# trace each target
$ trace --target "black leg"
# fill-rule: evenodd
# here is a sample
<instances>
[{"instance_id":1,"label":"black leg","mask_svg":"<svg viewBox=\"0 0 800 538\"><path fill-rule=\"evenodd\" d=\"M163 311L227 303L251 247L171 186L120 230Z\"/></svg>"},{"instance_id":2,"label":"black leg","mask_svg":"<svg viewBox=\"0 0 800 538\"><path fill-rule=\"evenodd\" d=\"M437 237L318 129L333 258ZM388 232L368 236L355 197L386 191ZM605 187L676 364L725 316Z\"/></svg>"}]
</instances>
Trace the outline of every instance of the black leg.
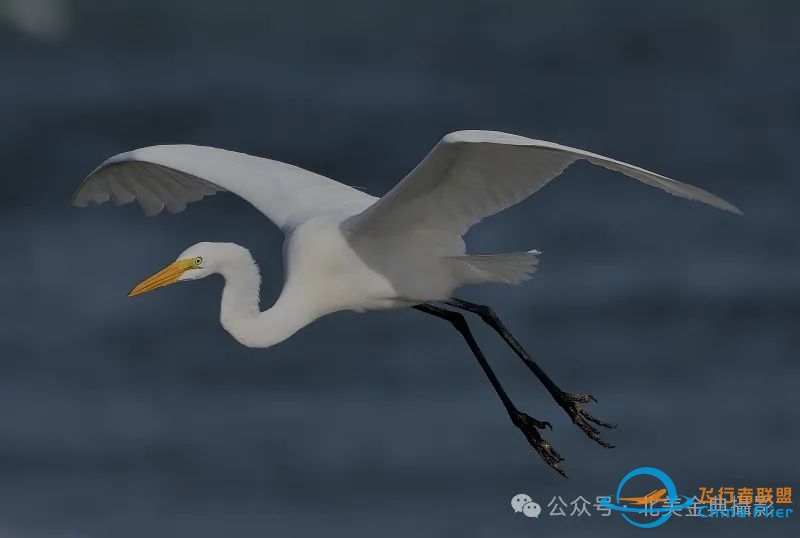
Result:
<instances>
[{"instance_id":1,"label":"black leg","mask_svg":"<svg viewBox=\"0 0 800 538\"><path fill-rule=\"evenodd\" d=\"M504 325L491 307L468 302L457 298L444 302L451 306L465 310L477 315L501 336L517 355L536 376L556 401L568 414L574 423L588 436L602 446L609 448L614 448L612 444L601 437L599 431L594 425L606 428L615 428L616 425L602 420L588 413L583 406L596 399L589 394L572 394L561 390L533 359Z\"/></svg>"},{"instance_id":2,"label":"black leg","mask_svg":"<svg viewBox=\"0 0 800 538\"><path fill-rule=\"evenodd\" d=\"M549 423L537 420L518 410L506 393L475 340L464 317L461 313L428 304L422 304L412 307L420 311L446 320L452 324L459 332L467 343L502 402L513 424L522 431L528 441L548 465L565 477L568 476L558 464L565 459L538 433L546 427L553 428Z\"/></svg>"}]
</instances>

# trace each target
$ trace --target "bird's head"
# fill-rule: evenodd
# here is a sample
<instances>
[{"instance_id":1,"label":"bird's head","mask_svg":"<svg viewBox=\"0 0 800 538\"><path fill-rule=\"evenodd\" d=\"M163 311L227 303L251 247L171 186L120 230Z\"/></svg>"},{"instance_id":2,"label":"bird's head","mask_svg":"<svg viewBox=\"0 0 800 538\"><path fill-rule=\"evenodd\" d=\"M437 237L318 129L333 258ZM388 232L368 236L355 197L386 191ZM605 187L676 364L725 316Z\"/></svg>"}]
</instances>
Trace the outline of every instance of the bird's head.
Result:
<instances>
[{"instance_id":1,"label":"bird's head","mask_svg":"<svg viewBox=\"0 0 800 538\"><path fill-rule=\"evenodd\" d=\"M176 260L166 267L143 281L133 288L127 295L136 296L176 282L200 279L213 274L222 272L226 265L245 253L250 260L249 254L243 247L230 243L201 242L190 247L181 253Z\"/></svg>"}]
</instances>

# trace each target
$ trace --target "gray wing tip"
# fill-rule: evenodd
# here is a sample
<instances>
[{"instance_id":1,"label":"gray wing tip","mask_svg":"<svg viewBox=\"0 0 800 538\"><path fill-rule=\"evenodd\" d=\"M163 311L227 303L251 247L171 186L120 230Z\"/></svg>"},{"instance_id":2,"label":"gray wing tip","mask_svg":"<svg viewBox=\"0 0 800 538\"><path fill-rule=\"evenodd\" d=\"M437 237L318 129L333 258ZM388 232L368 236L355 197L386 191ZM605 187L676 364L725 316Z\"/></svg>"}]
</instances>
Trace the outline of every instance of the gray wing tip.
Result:
<instances>
[{"instance_id":1,"label":"gray wing tip","mask_svg":"<svg viewBox=\"0 0 800 538\"><path fill-rule=\"evenodd\" d=\"M90 203L92 201L91 198L81 198L81 194L88 181L91 176L91 173L90 176L87 176L74 192L70 198L70 205L77 207L87 207Z\"/></svg>"},{"instance_id":2,"label":"gray wing tip","mask_svg":"<svg viewBox=\"0 0 800 538\"><path fill-rule=\"evenodd\" d=\"M722 210L738 215L743 215L743 213L738 207L731 203L715 195L710 195L712 194L706 192L707 196L703 198L694 198L698 201L705 203Z\"/></svg>"},{"instance_id":3,"label":"gray wing tip","mask_svg":"<svg viewBox=\"0 0 800 538\"><path fill-rule=\"evenodd\" d=\"M137 150L120 154L108 159L91 172L81 183L71 196L70 203L76 207L86 207L90 205L97 205L107 202L111 198L106 194L101 201L92 189L93 183L102 179L102 173L107 169L132 162L140 162L145 163L161 169L171 170L171 168L161 164L144 160L140 161L136 160L136 152L141 150ZM216 184L196 176L191 176L192 180L204 188L197 199L184 200L184 204L178 208L171 208L160 199L157 204L145 202L136 193L131 199L120 202L113 200L115 205L125 205L137 201L142 211L148 217L154 217L166 211L173 214L183 211L186 207L186 203L198 200L204 197L212 195L218 192L226 192L228 190Z\"/></svg>"},{"instance_id":4,"label":"gray wing tip","mask_svg":"<svg viewBox=\"0 0 800 538\"><path fill-rule=\"evenodd\" d=\"M737 215L743 216L745 214L738 207L733 204L729 202L725 201L726 205L724 209Z\"/></svg>"},{"instance_id":5,"label":"gray wing tip","mask_svg":"<svg viewBox=\"0 0 800 538\"><path fill-rule=\"evenodd\" d=\"M742 216L745 214L737 207L732 204L730 204L730 208L727 210L737 215Z\"/></svg>"},{"instance_id":6,"label":"gray wing tip","mask_svg":"<svg viewBox=\"0 0 800 538\"><path fill-rule=\"evenodd\" d=\"M143 209L143 213L144 213L146 217L151 218L155 217L159 215L163 212L163 208L161 209L156 210L158 211L149 211L145 209Z\"/></svg>"},{"instance_id":7,"label":"gray wing tip","mask_svg":"<svg viewBox=\"0 0 800 538\"><path fill-rule=\"evenodd\" d=\"M71 205L78 207L87 207L93 200L91 197L82 199L80 195L88 185L88 184L96 174L126 154L119 154L108 159L102 163L86 176L73 193L70 200Z\"/></svg>"}]
</instances>

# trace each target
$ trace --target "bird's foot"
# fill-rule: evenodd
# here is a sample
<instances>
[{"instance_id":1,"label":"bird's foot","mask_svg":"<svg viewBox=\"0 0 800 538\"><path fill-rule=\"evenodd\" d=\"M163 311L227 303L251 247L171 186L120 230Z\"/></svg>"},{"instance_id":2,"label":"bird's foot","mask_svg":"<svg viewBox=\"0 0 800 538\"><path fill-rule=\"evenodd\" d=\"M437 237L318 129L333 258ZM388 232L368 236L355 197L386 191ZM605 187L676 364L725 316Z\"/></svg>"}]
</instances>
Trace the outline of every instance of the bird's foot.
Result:
<instances>
[{"instance_id":1,"label":"bird's foot","mask_svg":"<svg viewBox=\"0 0 800 538\"><path fill-rule=\"evenodd\" d=\"M594 425L609 429L617 428L616 424L610 423L600 419L587 412L584 408L585 405L591 402L597 403L597 401L591 394L574 394L562 392L560 397L556 398L557 402L568 414L573 422L590 438L602 446L608 448L614 448L614 445L601 437L598 429Z\"/></svg>"},{"instance_id":2,"label":"bird's foot","mask_svg":"<svg viewBox=\"0 0 800 538\"><path fill-rule=\"evenodd\" d=\"M566 474L559 464L564 459L542 436L538 431L547 428L553 429L549 422L536 420L525 413L518 411L510 416L513 424L522 431L529 443L530 443L547 465L566 478Z\"/></svg>"}]
</instances>

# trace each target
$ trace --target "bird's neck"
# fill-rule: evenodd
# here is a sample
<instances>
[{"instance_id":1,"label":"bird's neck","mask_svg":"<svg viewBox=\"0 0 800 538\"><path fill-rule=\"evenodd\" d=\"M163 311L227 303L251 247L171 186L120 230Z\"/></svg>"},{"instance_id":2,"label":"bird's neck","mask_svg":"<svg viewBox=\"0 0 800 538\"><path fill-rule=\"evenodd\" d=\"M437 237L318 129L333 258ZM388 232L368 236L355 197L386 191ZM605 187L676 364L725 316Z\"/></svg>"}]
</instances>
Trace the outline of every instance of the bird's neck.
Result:
<instances>
[{"instance_id":1,"label":"bird's neck","mask_svg":"<svg viewBox=\"0 0 800 538\"><path fill-rule=\"evenodd\" d=\"M220 320L223 327L238 341L247 347L269 347L285 340L301 328L313 320L301 303L284 289L276 303L268 310L261 312L259 305L259 295L261 280L257 264L248 253L229 263L220 271L225 281L221 301Z\"/></svg>"}]
</instances>

